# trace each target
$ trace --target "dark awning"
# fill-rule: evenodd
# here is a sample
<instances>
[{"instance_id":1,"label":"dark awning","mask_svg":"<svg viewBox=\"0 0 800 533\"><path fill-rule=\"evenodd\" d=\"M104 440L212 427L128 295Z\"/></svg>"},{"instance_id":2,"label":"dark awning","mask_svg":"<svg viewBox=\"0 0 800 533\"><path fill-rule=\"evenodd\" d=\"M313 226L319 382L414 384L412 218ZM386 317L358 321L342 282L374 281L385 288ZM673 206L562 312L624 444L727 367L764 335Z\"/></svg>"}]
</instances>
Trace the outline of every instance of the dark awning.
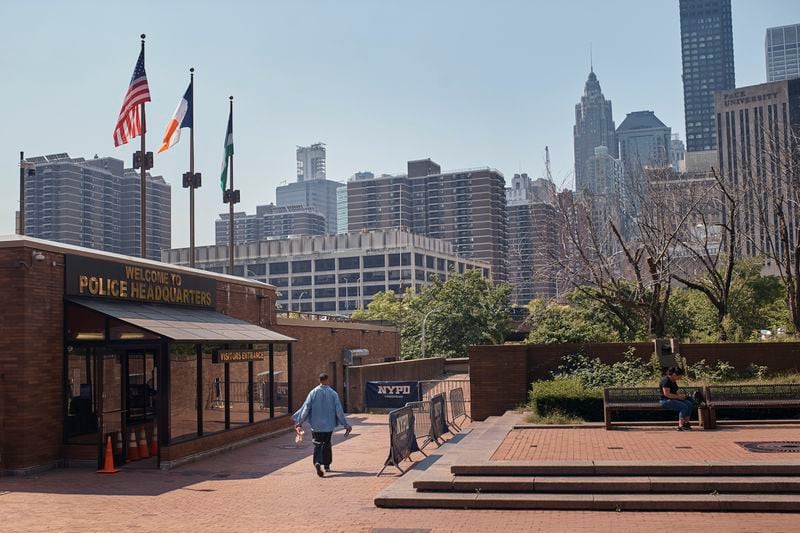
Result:
<instances>
[{"instance_id":1,"label":"dark awning","mask_svg":"<svg viewBox=\"0 0 800 533\"><path fill-rule=\"evenodd\" d=\"M211 310L133 302L124 302L87 298L68 298L69 301L174 341L189 342L292 342L297 340L276 332Z\"/></svg>"}]
</instances>

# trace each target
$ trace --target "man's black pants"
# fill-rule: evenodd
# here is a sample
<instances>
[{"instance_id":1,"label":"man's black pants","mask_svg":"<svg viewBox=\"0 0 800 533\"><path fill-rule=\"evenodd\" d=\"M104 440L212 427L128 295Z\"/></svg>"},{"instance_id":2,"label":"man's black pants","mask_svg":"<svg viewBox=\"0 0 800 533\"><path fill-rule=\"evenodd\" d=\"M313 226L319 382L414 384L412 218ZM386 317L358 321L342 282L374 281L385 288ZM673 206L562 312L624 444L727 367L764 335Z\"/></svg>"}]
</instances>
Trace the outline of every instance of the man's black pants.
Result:
<instances>
[{"instance_id":1,"label":"man's black pants","mask_svg":"<svg viewBox=\"0 0 800 533\"><path fill-rule=\"evenodd\" d=\"M331 440L332 432L312 432L312 440L314 447L313 460L315 465L319 464L328 467L332 464L332 451Z\"/></svg>"}]
</instances>

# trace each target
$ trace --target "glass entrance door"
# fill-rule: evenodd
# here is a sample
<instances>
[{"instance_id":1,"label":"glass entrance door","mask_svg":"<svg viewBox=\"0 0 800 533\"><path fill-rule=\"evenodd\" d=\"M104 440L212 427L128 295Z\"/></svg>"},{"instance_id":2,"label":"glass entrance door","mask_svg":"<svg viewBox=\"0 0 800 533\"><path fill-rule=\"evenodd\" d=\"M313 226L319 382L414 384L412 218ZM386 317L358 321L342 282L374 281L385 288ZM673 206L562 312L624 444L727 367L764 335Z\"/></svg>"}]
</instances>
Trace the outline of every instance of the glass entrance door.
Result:
<instances>
[{"instance_id":1,"label":"glass entrance door","mask_svg":"<svg viewBox=\"0 0 800 533\"><path fill-rule=\"evenodd\" d=\"M100 412L100 423L101 427L98 460L98 467L102 467L104 459L105 450L110 438L116 467L124 463L125 428L124 423L124 405L122 391L122 356L118 351L103 349L97 349L96 353L97 361L97 377L96 381L98 385Z\"/></svg>"},{"instance_id":2,"label":"glass entrance door","mask_svg":"<svg viewBox=\"0 0 800 533\"><path fill-rule=\"evenodd\" d=\"M158 454L156 445L158 420L157 412L159 387L158 376L158 350L139 350L125 351L124 368L124 381L122 385L125 401L125 411L124 422L126 430L126 462L140 461L150 459Z\"/></svg>"}]
</instances>

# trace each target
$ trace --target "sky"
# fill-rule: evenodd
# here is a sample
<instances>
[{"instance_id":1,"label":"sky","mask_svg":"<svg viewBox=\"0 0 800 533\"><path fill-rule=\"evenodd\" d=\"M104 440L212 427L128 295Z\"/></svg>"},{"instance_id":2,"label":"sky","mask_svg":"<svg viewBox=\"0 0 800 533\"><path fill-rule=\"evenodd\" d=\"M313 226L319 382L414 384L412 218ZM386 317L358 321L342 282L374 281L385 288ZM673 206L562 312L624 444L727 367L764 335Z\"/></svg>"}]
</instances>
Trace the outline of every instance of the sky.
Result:
<instances>
[{"instance_id":1,"label":"sky","mask_svg":"<svg viewBox=\"0 0 800 533\"><path fill-rule=\"evenodd\" d=\"M13 233L18 200L18 151L30 156L67 152L73 157L113 156L129 163L139 140L115 149L112 134L139 50L139 33L147 33L146 67L153 102L147 105L148 149L156 152L165 127L187 86L190 66L195 68L195 119L196 171L203 173L203 187L197 191L197 245L214 243L214 219L226 210L218 183L230 94L234 96L235 183L243 198L237 209L253 213L255 206L274 202L276 186L295 179L295 147L321 141L327 144L327 177L342 182L359 170L401 174L408 160L430 157L446 170L487 166L501 170L508 183L515 172L543 177L545 145L550 147L553 179L561 186L572 185L574 111L589 71L591 46L594 68L606 97L612 100L616 125L631 111L651 110L685 140L681 75L680 31L677 0L534 1L512 0L433 0L177 1L41 1L3 0L0 4L0 148L0 179L6 194L0 195L0 234ZM765 82L764 35L767 27L800 23L800 3L795 0L731 0L737 87ZM179 144L155 158L154 172L172 185L172 246L188 246L188 191L181 187L181 175L188 170L188 130Z\"/></svg>"}]
</instances>

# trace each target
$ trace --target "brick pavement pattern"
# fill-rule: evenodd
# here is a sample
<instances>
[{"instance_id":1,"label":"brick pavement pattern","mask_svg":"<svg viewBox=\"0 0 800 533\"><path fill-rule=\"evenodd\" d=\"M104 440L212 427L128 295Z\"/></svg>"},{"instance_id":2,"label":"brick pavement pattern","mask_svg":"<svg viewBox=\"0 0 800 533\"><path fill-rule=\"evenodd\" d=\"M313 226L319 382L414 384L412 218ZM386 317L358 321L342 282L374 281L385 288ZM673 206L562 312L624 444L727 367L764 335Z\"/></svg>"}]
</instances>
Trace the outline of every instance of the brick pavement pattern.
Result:
<instances>
[{"instance_id":1,"label":"brick pavement pattern","mask_svg":"<svg viewBox=\"0 0 800 533\"><path fill-rule=\"evenodd\" d=\"M213 531L295 531L368 532L375 528L397 528L460 532L485 531L530 532L661 531L791 532L800 530L800 514L712 513L703 514L534 511L488 511L380 509L373 506L373 497L397 479L394 475L375 476L387 455L387 416L378 415L350 415L355 431L346 441L340 432L334 435L334 473L320 480L314 473L311 461L311 443L307 441L295 446L292 434L286 434L166 472L136 469L113 475L97 475L93 471L73 469L56 470L31 478L0 478L0 531L126 531ZM576 445L574 437L563 446Z\"/></svg>"},{"instance_id":2,"label":"brick pavement pattern","mask_svg":"<svg viewBox=\"0 0 800 533\"><path fill-rule=\"evenodd\" d=\"M492 455L492 460L603 460L688 461L713 459L724 460L771 461L800 459L800 453L755 453L747 451L735 443L751 441L800 441L800 425L774 426L732 426L721 426L712 432L694 428L691 432L678 432L672 427L644 427L608 430L599 428L514 429Z\"/></svg>"}]
</instances>

